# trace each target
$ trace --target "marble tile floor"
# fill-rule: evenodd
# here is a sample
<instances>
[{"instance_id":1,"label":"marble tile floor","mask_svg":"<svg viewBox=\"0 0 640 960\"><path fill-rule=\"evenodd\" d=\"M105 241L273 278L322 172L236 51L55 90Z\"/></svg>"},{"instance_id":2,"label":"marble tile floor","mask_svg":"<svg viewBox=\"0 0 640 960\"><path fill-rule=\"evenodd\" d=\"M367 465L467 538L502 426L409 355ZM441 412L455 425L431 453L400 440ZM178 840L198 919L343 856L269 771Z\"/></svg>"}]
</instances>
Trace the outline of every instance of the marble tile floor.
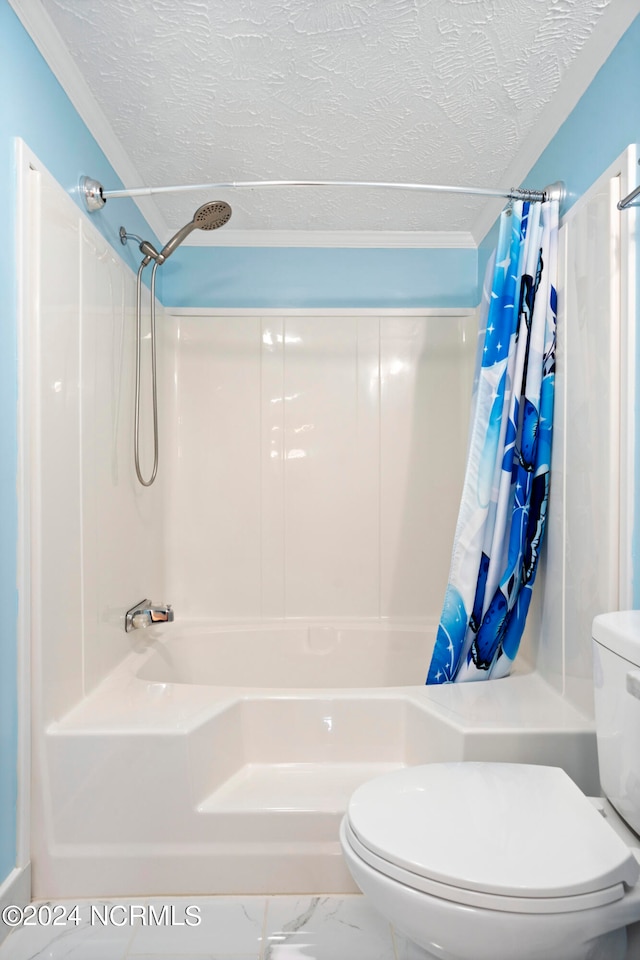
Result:
<instances>
[{"instance_id":1,"label":"marble tile floor","mask_svg":"<svg viewBox=\"0 0 640 960\"><path fill-rule=\"evenodd\" d=\"M0 945L0 960L419 960L426 955L417 947L399 935L359 895L307 896L208 897L95 901L78 901L78 911L72 915L73 903L61 901L55 913L58 924L52 926L47 905L41 901L33 905L43 923L39 925L16 927ZM187 918L193 919L197 912L186 907L198 907L199 925L186 925Z\"/></svg>"}]
</instances>

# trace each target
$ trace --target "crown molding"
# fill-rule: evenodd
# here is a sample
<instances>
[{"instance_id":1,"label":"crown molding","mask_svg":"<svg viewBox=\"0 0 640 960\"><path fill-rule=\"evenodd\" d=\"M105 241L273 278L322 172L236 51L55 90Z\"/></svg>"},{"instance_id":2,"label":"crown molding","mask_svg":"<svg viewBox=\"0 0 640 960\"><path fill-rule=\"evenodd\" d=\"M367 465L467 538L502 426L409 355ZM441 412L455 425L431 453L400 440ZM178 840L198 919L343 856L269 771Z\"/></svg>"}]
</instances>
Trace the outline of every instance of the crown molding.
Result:
<instances>
[{"instance_id":1,"label":"crown molding","mask_svg":"<svg viewBox=\"0 0 640 960\"><path fill-rule=\"evenodd\" d=\"M620 39L640 12L640 0L625 0L621 3L611 3L603 10L596 29L592 32L562 78L556 95L546 106L534 126L526 136L516 157L501 177L501 182L515 186L522 184L544 151L577 104ZM491 201L483 209L471 231L475 245L479 245L493 225L501 210L501 206ZM533 189L542 189L548 184L528 183L524 185Z\"/></svg>"},{"instance_id":2,"label":"crown molding","mask_svg":"<svg viewBox=\"0 0 640 960\"><path fill-rule=\"evenodd\" d=\"M8 0L11 6L120 179L125 186L143 182L143 178L128 157L104 112L97 102L40 0ZM476 244L473 235L467 231L452 232L372 231L314 231L230 230L205 235L195 234L186 242L186 246L386 248L475 248ZM169 228L153 199L148 196L134 199L147 222L158 238L165 242L170 236ZM85 171L90 176L95 176L95 171Z\"/></svg>"},{"instance_id":3,"label":"crown molding","mask_svg":"<svg viewBox=\"0 0 640 960\"><path fill-rule=\"evenodd\" d=\"M129 158L102 109L99 105L67 49L60 35L40 0L9 0L10 5L54 74L71 102L123 184L142 182L142 177ZM158 238L169 236L169 229L156 204L148 198L136 198L135 202L151 228ZM95 171L87 170L86 175L95 176Z\"/></svg>"},{"instance_id":4,"label":"crown molding","mask_svg":"<svg viewBox=\"0 0 640 960\"><path fill-rule=\"evenodd\" d=\"M210 232L194 231L185 242L183 246L202 247L216 246L235 247L379 248L464 249L477 249L473 235L467 231L422 231L319 231L281 230L236 230L226 228L220 231Z\"/></svg>"}]
</instances>

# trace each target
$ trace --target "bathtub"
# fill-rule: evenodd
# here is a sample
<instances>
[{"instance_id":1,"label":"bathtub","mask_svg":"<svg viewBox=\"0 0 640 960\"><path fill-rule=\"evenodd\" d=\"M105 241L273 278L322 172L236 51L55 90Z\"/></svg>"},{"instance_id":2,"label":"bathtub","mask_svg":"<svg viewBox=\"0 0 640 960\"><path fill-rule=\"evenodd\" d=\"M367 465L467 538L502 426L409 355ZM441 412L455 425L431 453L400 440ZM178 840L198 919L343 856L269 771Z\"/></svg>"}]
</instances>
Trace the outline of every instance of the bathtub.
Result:
<instances>
[{"instance_id":1,"label":"bathtub","mask_svg":"<svg viewBox=\"0 0 640 960\"><path fill-rule=\"evenodd\" d=\"M564 767L586 792L598 793L594 726L535 673L525 669L506 680L425 688L424 679L435 635L433 623L345 622L254 624L176 623L131 634L135 648L101 684L45 732L40 767L36 772L34 835L34 895L67 897L348 892L356 890L339 852L338 826L351 793L360 783L388 770L431 761L479 759L553 763Z\"/></svg>"},{"instance_id":2,"label":"bathtub","mask_svg":"<svg viewBox=\"0 0 640 960\"><path fill-rule=\"evenodd\" d=\"M212 629L210 625L193 626L188 633L174 635L164 626L164 641L156 645L148 659L137 671L137 678L150 682L200 684L217 687L289 689L296 688L371 688L419 685L424 683L434 641L436 627L382 624L354 624L348 625L283 623L275 626L241 626Z\"/></svg>"}]
</instances>

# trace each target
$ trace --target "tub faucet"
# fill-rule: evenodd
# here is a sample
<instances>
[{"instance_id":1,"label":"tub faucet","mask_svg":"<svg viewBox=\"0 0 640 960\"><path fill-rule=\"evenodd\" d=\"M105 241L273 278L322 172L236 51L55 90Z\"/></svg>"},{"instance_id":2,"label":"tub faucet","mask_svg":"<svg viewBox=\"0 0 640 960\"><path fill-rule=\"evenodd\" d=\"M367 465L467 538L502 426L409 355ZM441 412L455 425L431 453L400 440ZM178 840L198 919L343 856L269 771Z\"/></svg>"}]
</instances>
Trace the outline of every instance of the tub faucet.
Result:
<instances>
[{"instance_id":1,"label":"tub faucet","mask_svg":"<svg viewBox=\"0 0 640 960\"><path fill-rule=\"evenodd\" d=\"M174 613L171 604L155 604L148 599L144 599L127 611L125 618L125 630L128 631L139 628L145 628L153 624L165 622L170 622L174 620Z\"/></svg>"}]
</instances>

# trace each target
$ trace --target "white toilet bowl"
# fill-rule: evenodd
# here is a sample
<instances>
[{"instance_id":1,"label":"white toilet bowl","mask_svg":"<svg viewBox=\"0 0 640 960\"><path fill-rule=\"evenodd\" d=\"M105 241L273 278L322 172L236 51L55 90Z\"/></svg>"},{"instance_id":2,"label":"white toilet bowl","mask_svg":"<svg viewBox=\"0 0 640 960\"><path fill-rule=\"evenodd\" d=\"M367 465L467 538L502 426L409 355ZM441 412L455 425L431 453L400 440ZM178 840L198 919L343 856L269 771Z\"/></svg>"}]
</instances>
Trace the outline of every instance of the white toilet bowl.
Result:
<instances>
[{"instance_id":1,"label":"white toilet bowl","mask_svg":"<svg viewBox=\"0 0 640 960\"><path fill-rule=\"evenodd\" d=\"M395 771L362 785L353 795L340 830L342 849L354 880L371 902L394 926L438 960L624 960L626 953L626 926L640 920L640 862L632 847L636 838L626 830L626 843L605 819L563 771L553 767L492 763L433 764Z\"/></svg>"}]
</instances>

